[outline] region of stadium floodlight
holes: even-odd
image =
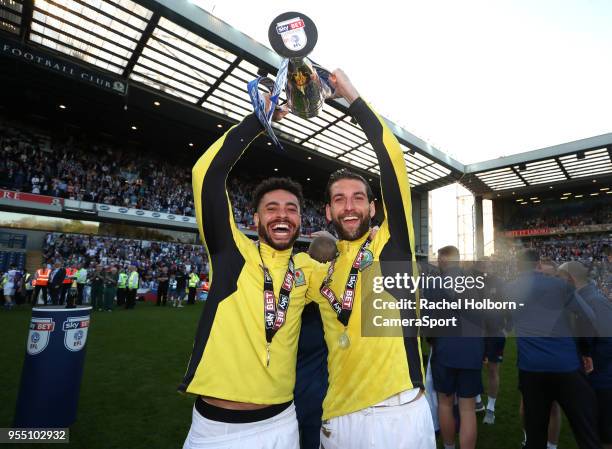
[[[309,180],[310,182],[311,178],[307,178],[306,178],[308,182]]]
[[[137,127],[134,125],[132,125],[131,128],[133,130],[137,130]]]
[[[307,159],[310,160],[313,158],[310,156],[309,155]]]
[[[581,198],[585,196],[582,194],[578,195],[573,196],[576,198]]]
[[[190,142],[188,145],[190,146],[188,147],[193,147],[194,145],[194,144]]]
[[[598,196],[599,194],[599,192],[594,192],[596,193],[591,193],[590,196]]]
[[[155,101],[152,103],[156,106],[160,106],[160,102],[159,101]]]
[[[607,191],[610,189],[607,187],[603,188],[598,189],[601,191]]]
[[[61,105],[60,103],[59,108],[64,110],[65,108],[66,110],[66,106],[62,104]]]
[[[221,124],[217,124],[217,128],[221,128],[224,126]]]

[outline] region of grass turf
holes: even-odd
[[[69,447],[88,449],[131,449],[180,448],[189,429],[193,398],[176,392],[176,388],[181,380],[189,358],[196,326],[202,309],[202,304],[178,309],[139,303],[133,311],[118,309],[111,313],[94,311],[89,332],[77,422],[71,427]],[[0,389],[0,427],[11,427],[13,419],[25,349],[30,312],[29,307],[21,306],[11,311],[0,311],[0,339],[3,349],[0,353],[0,380],[4,388]],[[492,426],[481,425],[483,414],[478,414],[479,430],[477,447],[488,449],[519,449],[522,436],[518,415],[519,399],[517,388],[516,350],[514,340],[508,339],[501,376],[501,389],[496,406],[496,424]],[[564,420],[559,448],[564,449],[576,448],[568,423]],[[41,449],[45,444],[29,445],[19,444],[14,447]]]

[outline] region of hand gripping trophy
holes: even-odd
[[[276,17],[272,22],[269,28],[268,35],[270,43],[275,52],[283,57],[276,79],[275,83],[268,78],[260,77],[249,83],[248,90],[257,115],[275,144],[280,145],[270,125],[272,114],[274,109],[278,103],[279,96],[283,88],[285,89],[289,111],[302,118],[309,119],[317,116],[322,109],[324,100],[333,96],[333,90],[328,81],[330,73],[324,69],[312,63],[306,56],[311,53],[317,43],[318,33],[313,21],[302,13],[294,12],[286,12]],[[271,92],[271,104],[267,112],[264,101],[260,97],[258,88],[260,83]]]

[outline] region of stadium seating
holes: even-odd
[[[9,127],[0,125],[0,146],[3,150],[3,157],[0,161],[0,188],[118,206],[130,207],[157,212],[191,216],[195,216],[191,180],[191,168],[186,162],[155,159],[150,153],[145,156],[130,148],[117,148],[95,142],[70,139],[66,141],[48,136],[41,141],[40,134],[15,125]],[[230,189],[236,222],[244,226],[253,226],[253,212],[248,199],[255,186],[262,179],[240,180],[233,178],[230,182]],[[307,199],[303,217],[303,233],[307,234],[325,227],[322,202]]]

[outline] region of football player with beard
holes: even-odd
[[[293,244],[300,234],[303,200],[301,186],[286,178],[265,179],[255,190],[253,204],[259,241],[255,243],[242,233],[235,223],[226,185],[228,173],[247,147],[264,130],[256,116],[252,113],[227,132],[204,153],[194,166],[192,175],[196,215],[200,235],[208,253],[210,265],[210,289],[197,330],[192,353],[180,390],[197,395],[192,416],[192,424],[184,445],[184,449],[210,447],[262,449],[271,448],[299,449],[299,437],[293,395],[296,373],[296,358],[302,313],[306,300],[307,282],[316,264],[306,253],[292,255]],[[280,120],[287,111],[277,111],[273,119]]]
[[[378,267],[384,276],[408,273],[412,276],[415,261],[410,189],[403,152],[397,140],[386,124],[361,97],[344,72],[337,70],[329,77],[337,94],[350,104],[349,112],[362,128],[376,154],[380,168],[382,202],[385,218],[375,236],[370,233],[371,221],[375,214],[373,191],[363,177],[344,168],[330,175],[326,191],[326,217],[333,225],[340,239],[337,243],[338,254],[329,268],[327,276],[320,286],[320,295],[317,299],[322,316],[328,352],[329,388],[323,404],[323,422],[321,430],[321,447],[328,449],[352,448],[356,449],[376,447],[400,449],[434,449],[436,445],[431,413],[424,394],[424,379],[418,329],[403,327],[398,337],[362,336],[362,302],[371,292],[364,291],[365,283],[359,281],[366,269]],[[385,290],[397,299],[406,297],[407,291]],[[416,310],[402,310],[401,318],[416,318]]]

